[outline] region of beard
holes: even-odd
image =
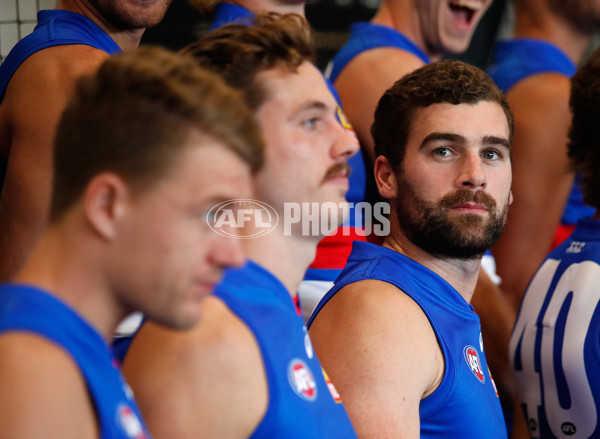
[[[93,0],[92,3],[96,9],[106,20],[111,26],[120,31],[128,31],[140,29],[144,29],[158,25],[162,20],[168,8],[173,0],[158,0],[144,7],[134,1],[117,3],[118,2],[103,0]]]
[[[508,196],[506,203],[498,213],[496,206],[496,201],[489,195],[483,191],[459,190],[445,196],[437,202],[429,202],[419,197],[411,184],[402,177],[398,175],[397,217],[402,231],[411,242],[425,251],[433,255],[467,260],[480,258],[500,237],[505,228],[508,208]],[[451,212],[450,207],[467,202],[473,202],[485,206],[488,211],[488,217],[475,214],[468,214]]]

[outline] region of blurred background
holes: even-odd
[[[318,66],[323,69],[334,54],[346,42],[350,25],[357,21],[367,21],[372,17],[379,5],[379,0],[323,0],[309,3],[306,10],[307,17],[315,31],[315,40],[318,51]],[[147,30],[142,41],[143,44],[156,44],[177,50],[184,46],[206,31],[211,20],[211,16],[203,14],[189,5],[188,0],[174,0],[163,21],[156,27]],[[36,23],[36,14],[39,9],[53,9],[57,0],[0,0],[0,63],[19,39],[31,32]],[[482,68],[487,66],[490,48],[494,39],[511,27],[510,0],[495,0],[486,14],[476,32],[469,50],[456,58],[463,60]]]

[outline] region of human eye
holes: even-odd
[[[453,152],[450,148],[446,147],[438,147],[434,149],[433,148],[432,154],[439,157],[448,157],[452,156]]]
[[[306,118],[302,120],[302,126],[305,128],[309,130],[315,130],[317,126],[321,119],[320,117],[309,117],[311,118]]]
[[[501,155],[497,150],[493,149],[487,149],[482,152],[482,157],[487,160],[497,160],[501,158],[502,157]]]

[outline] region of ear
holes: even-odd
[[[84,211],[89,224],[100,236],[107,240],[111,241],[115,239],[117,232],[117,224],[121,218],[123,218],[127,210],[127,206],[130,201],[130,192],[127,185],[120,177],[115,174],[109,173],[102,173],[95,176],[87,185],[84,196]]]
[[[374,175],[379,192],[382,197],[386,199],[391,199],[396,198],[398,191],[396,176],[387,158],[383,156],[378,156],[374,165]]]
[[[513,195],[512,190],[510,190],[509,195],[508,205],[511,206],[514,200],[514,199]]]

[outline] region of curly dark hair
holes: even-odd
[[[512,145],[514,126],[513,116],[504,95],[487,74],[478,68],[456,60],[446,60],[426,65],[404,76],[385,92],[377,106],[371,131],[375,146],[375,156],[383,155],[387,158],[394,169],[399,170],[403,160],[415,110],[437,103],[465,104],[475,104],[482,101],[497,102],[502,108],[506,116],[509,127],[509,141]]]
[[[569,131],[568,154],[572,168],[578,173],[585,203],[596,208],[600,208],[600,131],[597,126],[600,115],[600,48],[595,50],[584,65],[580,67],[571,80],[571,94],[569,103],[572,114],[572,123]]]
[[[272,12],[258,14],[248,23],[232,23],[211,31],[199,40],[182,49],[182,53],[192,55],[201,66],[219,74],[229,85],[243,92],[248,106],[255,111],[260,107],[268,95],[268,89],[256,80],[257,73],[280,66],[295,71],[298,66],[306,61],[314,63],[315,53],[310,34],[310,28],[306,20],[297,14],[280,14]]]

